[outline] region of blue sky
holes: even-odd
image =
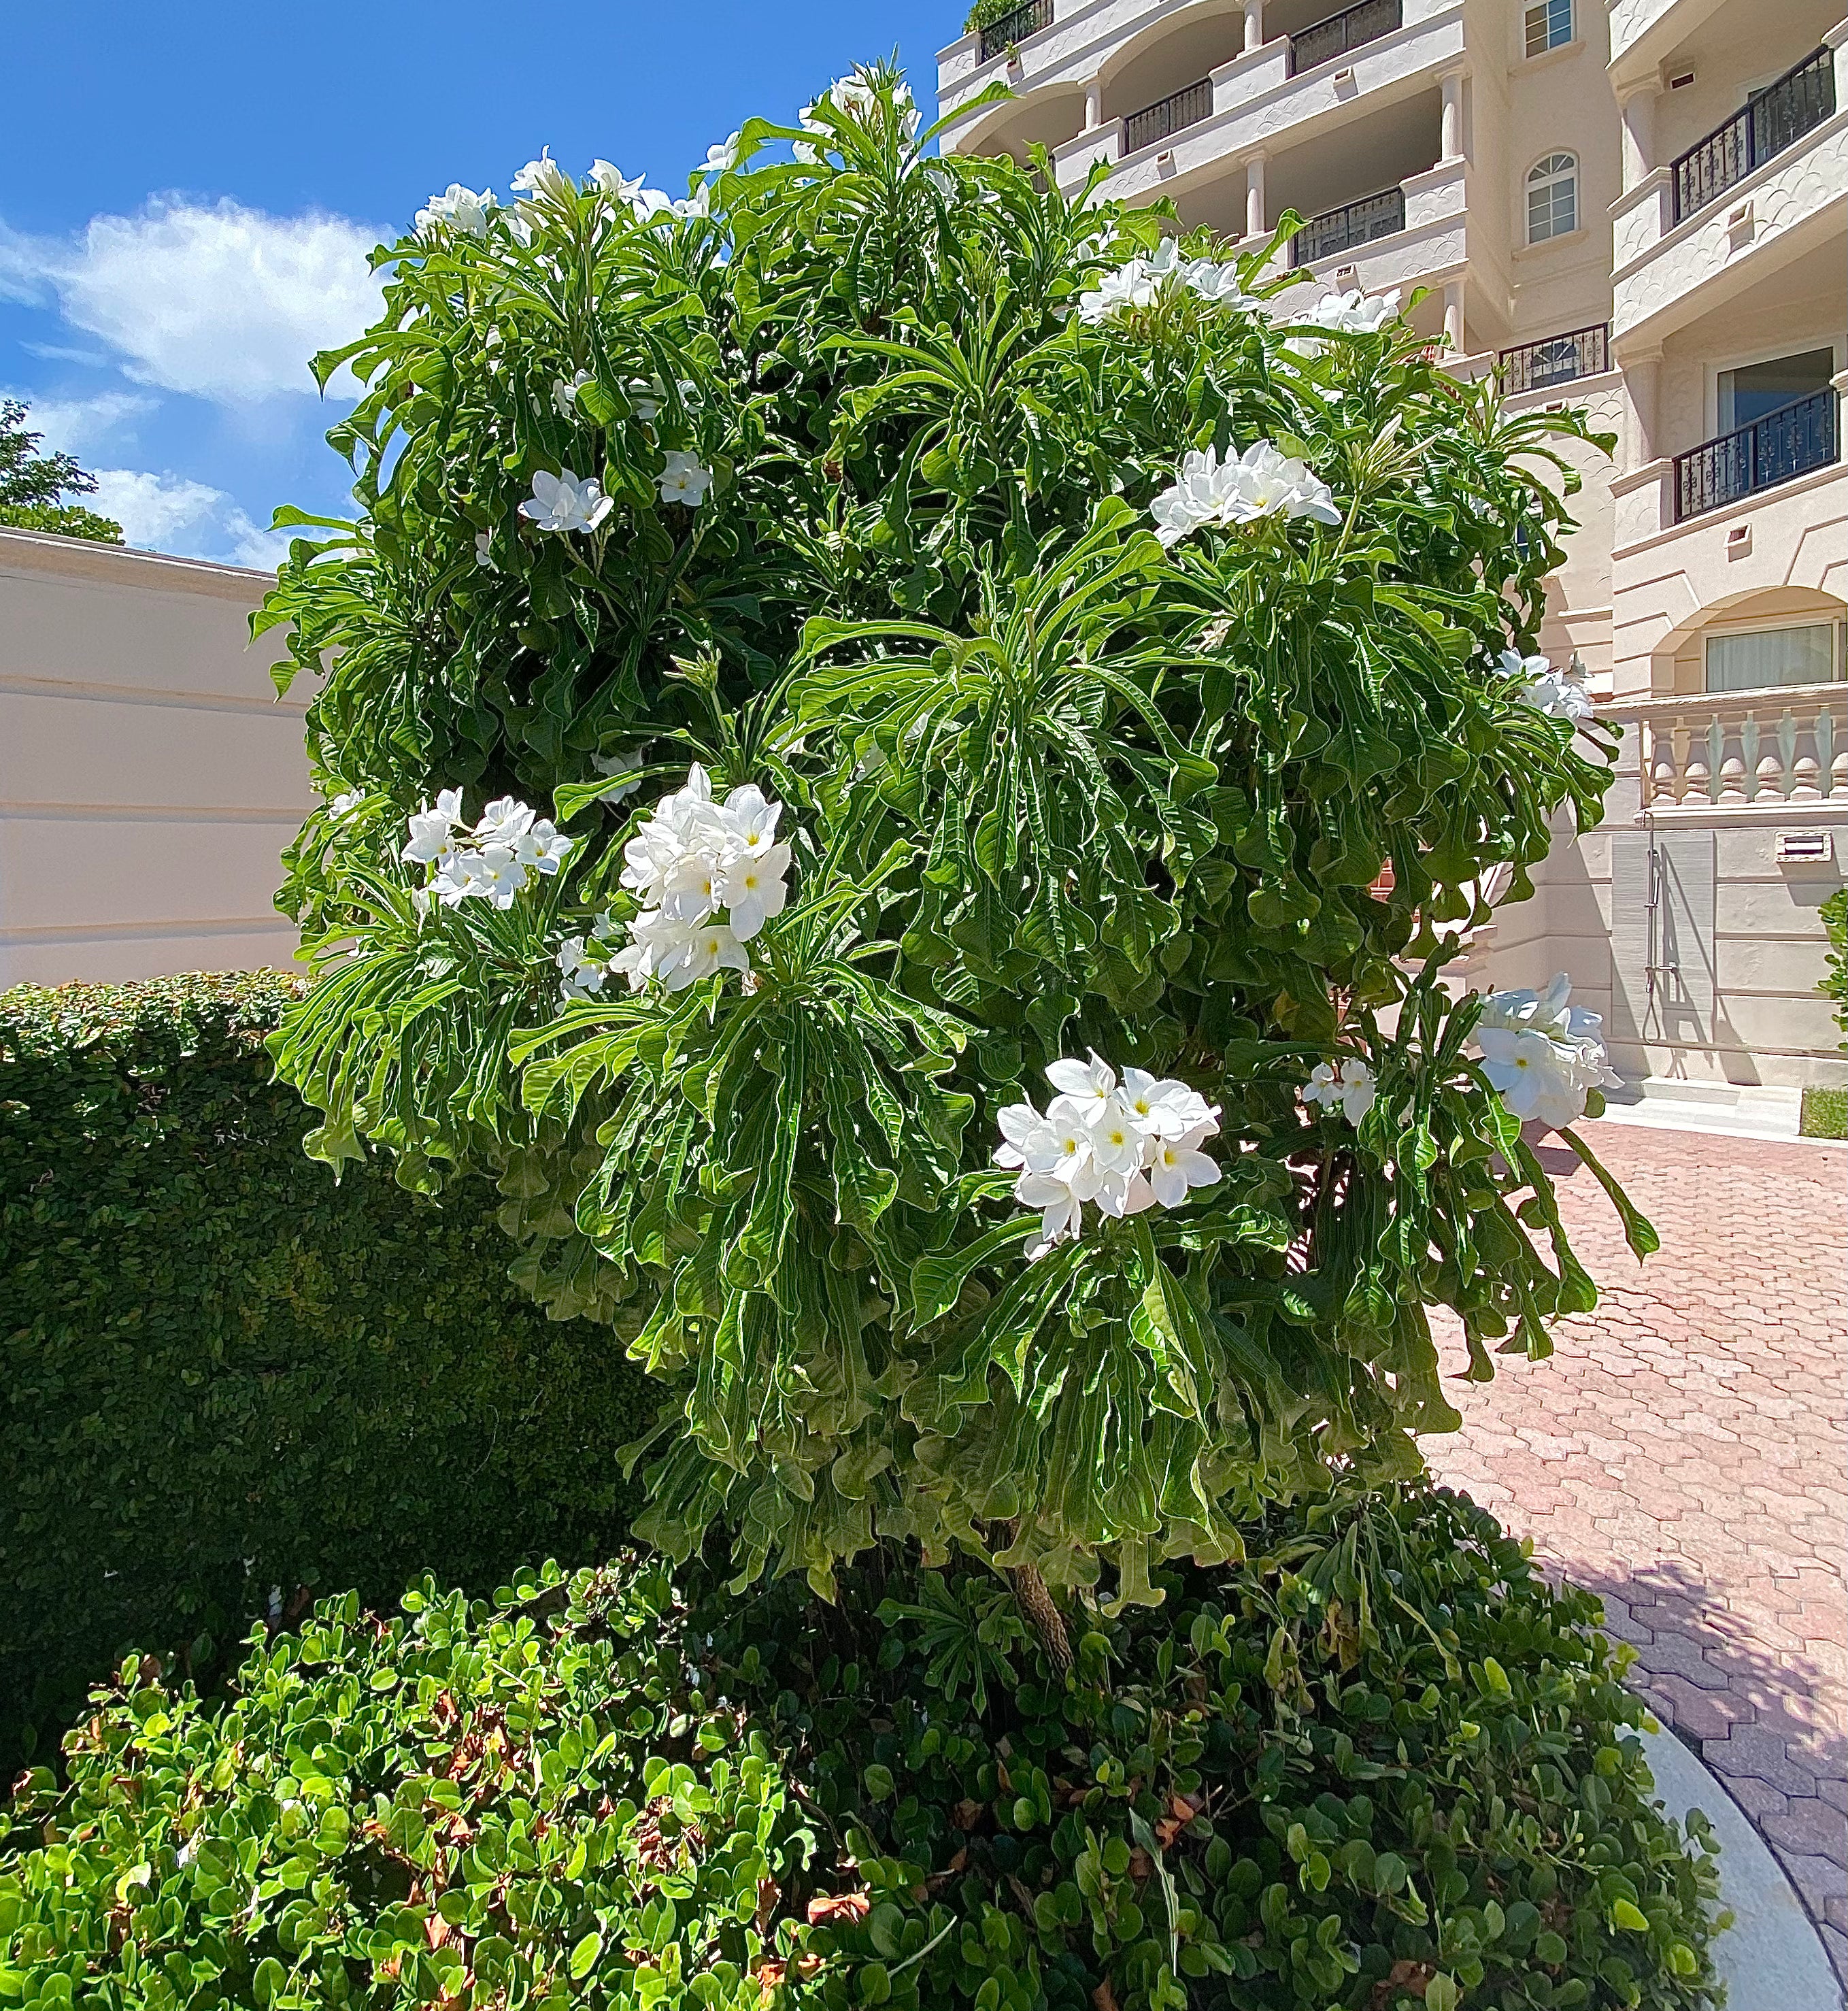
[[[499,190],[543,145],[576,173],[600,155],[677,194],[706,149],[755,112],[786,117],[853,63],[897,52],[927,119],[933,113],[935,51],[960,33],[963,0],[734,0],[538,9],[406,0],[322,5],[309,14],[209,0],[68,0],[9,12],[6,118],[0,122],[0,393],[27,398],[48,444],[72,450],[103,482],[98,503],[123,521],[131,543],[192,556],[264,564],[276,549],[265,528],[276,503],[336,511],[344,501],[341,464],[322,436],[341,408],[321,400],[305,368],[308,354],[364,326],[371,298],[364,253],[451,180]]]

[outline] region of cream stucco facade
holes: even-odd
[[[1579,529],[1550,587],[1544,644],[1558,662],[1576,661],[1601,710],[1625,726],[1621,772],[1599,831],[1558,845],[1532,901],[1504,912],[1477,947],[1482,981],[1530,983],[1565,967],[1584,1002],[1605,1013],[1617,1066],[1631,1081],[1739,1087],[1848,1080],[1832,1017],[1814,990],[1825,966],[1818,906],[1848,868],[1848,489],[1840,408],[1848,388],[1848,31],[1835,0],[1377,0],[1334,12],[1327,0],[1030,0],[1006,21],[940,53],[945,150],[1013,153],[1043,144],[1060,185],[1074,190],[1101,158],[1112,196],[1171,201],[1184,226],[1211,226],[1230,244],[1262,243],[1287,207],[1311,219],[1292,256],[1340,288],[1429,290],[1413,319],[1467,374],[1499,370],[1516,404],[1571,400],[1619,440],[1615,458],[1580,452]],[[998,80],[1013,96],[975,104]]]
[[[0,984],[123,980],[194,970],[287,966],[297,945],[294,929],[272,906],[282,850],[313,802],[304,754],[304,692],[277,700],[267,670],[283,651],[275,635],[251,646],[247,618],[274,581],[271,575],[0,528]]]

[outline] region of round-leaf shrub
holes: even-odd
[[[1416,2005],[1691,2011],[1714,2004],[1711,1840],[1697,1817],[1689,1845],[1654,1805],[1637,1732],[1644,1717],[1583,1593],[1552,1591],[1489,1516],[1452,1496],[1394,1493],[1270,1518],[1242,1566],[1163,1572],[1164,1607],[1085,1608],[1075,1680],[1053,1682],[1000,1578],[979,1568],[843,1581],[854,1597],[822,1611],[798,1581],[734,1599],[712,1582],[682,1597],[659,1565],[537,1575],[473,1605],[424,1582],[389,1621],[330,1600],[299,1632],[256,1640],[229,1704],[208,1706],[132,1661],[66,1741],[67,1788],[43,1771],[23,1785],[0,1864],[0,2002],[129,2007],[560,2004],[1063,2011],[1413,2011]]]

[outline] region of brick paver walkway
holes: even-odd
[[[1839,1975],[1848,1982],[1848,1379],[1843,1277],[1848,1262],[1848,1155],[1813,1148],[1599,1123],[1587,1139],[1658,1227],[1663,1249],[1639,1269],[1601,1190],[1565,1148],[1544,1148],[1574,1246],[1605,1294],[1596,1312],[1562,1324],[1549,1361],[1505,1361],[1493,1385],[1448,1385],[1466,1420],[1462,1433],[1425,1442],[1433,1469],[1534,1539],[1537,1557],[1605,1597],[1611,1632],[1637,1646],[1636,1680],[1659,1718],[1692,1740],[1772,1844],[1818,1922]]]

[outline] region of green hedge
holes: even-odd
[[[457,1187],[437,1206],[401,1191],[383,1173],[350,1172],[341,1184],[300,1149],[311,1120],[292,1090],[272,1085],[261,1037],[274,1023],[290,981],[265,974],[0,993],[0,1761],[31,1751],[127,1646],[176,1650],[204,1677],[280,1586],[286,1602],[304,1585],[383,1598],[426,1567],[460,1585],[489,1588],[524,1557],[602,1554],[626,1527],[627,1497],[613,1454],[643,1424],[647,1385],[599,1326],[548,1321],[505,1276],[513,1248],[496,1226],[491,1188]]]
[[[1828,971],[1818,989],[1836,1003],[1837,1020],[1845,1034],[1848,1034],[1848,886],[1838,890],[1822,903],[1820,912],[1828,937]]]

